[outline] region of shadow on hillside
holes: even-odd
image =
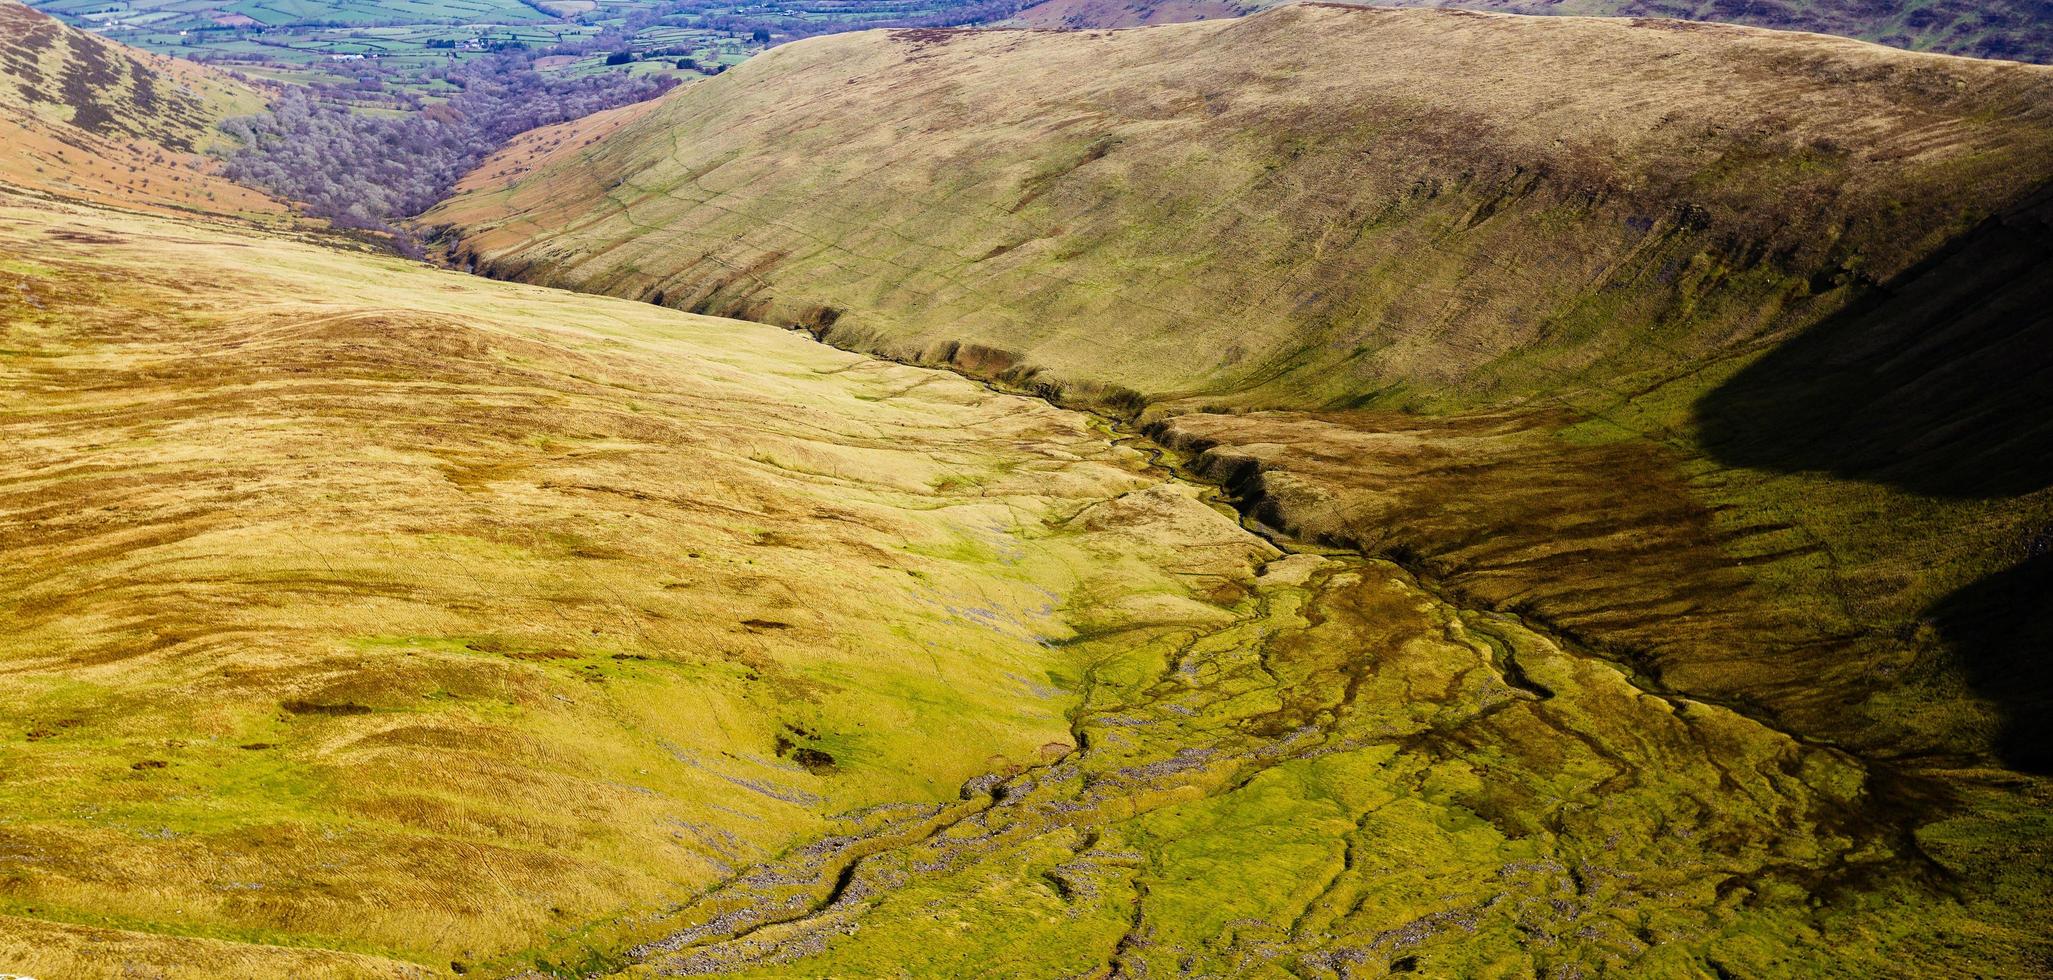
[[[1927,613],[1947,643],[1959,655],[1963,674],[1977,693],[1997,705],[2003,716],[2003,729],[1994,747],[2006,765],[2024,772],[2053,773],[2053,553],[2046,553],[1972,584],[1944,598]]]
[[[1694,413],[1704,446],[1722,463],[1784,472],[1817,471],[1935,498],[1989,500],[2015,497],[2053,487],[2053,185],[2047,185],[2012,208],[1963,234],[1936,254],[1750,366],[1698,401]],[[2006,764],[2025,771],[2053,772],[2053,567],[2053,554],[2034,546],[2023,563],[1960,588],[1927,611],[1975,692],[2001,709],[2005,725],[1994,746]]]
[[[1705,447],[1723,463],[1787,472],[1819,471],[1942,498],[2010,497],[2053,486],[2053,277],[2053,184],[1964,234],[1930,258],[1753,364],[1696,403],[1696,422]]]

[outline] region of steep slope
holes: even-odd
[[[1693,697],[1478,587],[1353,555],[1284,555],[1098,420],[927,369],[842,354],[782,329],[461,276],[216,223],[175,220],[0,188],[0,577],[0,856],[0,970],[49,977],[764,975],[1583,974],[2025,975],[2047,960],[2048,781],[1927,758],[1873,758],[1791,732],[1758,706]],[[1595,461],[1528,451],[1582,424],[1526,405],[1500,430],[1477,431],[1525,509],[1471,500],[1470,517],[1524,522],[1519,574],[1555,577],[1595,552],[1549,492],[1639,504],[1621,538],[1697,514],[1673,469],[1649,465],[1623,490],[1599,478],[1644,459],[1639,442],[1583,440]],[[545,173],[637,130],[661,104],[527,138],[498,166]],[[1302,441],[1325,463],[1376,459],[1337,440],[1367,432],[1368,414],[1171,418],[1232,424],[1235,437],[1329,422]],[[2018,211],[1895,280],[1893,289],[1938,304],[1933,270],[1972,265],[2034,237]],[[1797,401],[1781,380],[1816,363],[1794,345],[1735,380],[1743,403]],[[2035,583],[2011,575],[1955,599],[1937,629],[1987,627],[1982,610]],[[1718,546],[1671,534],[1660,574],[1699,575]],[[1214,445],[1196,459],[1244,491],[1261,462]],[[1299,497],[1276,494],[1262,514],[1293,522]],[[1616,570],[1584,576],[1577,598],[1615,586]],[[1316,508],[1361,488],[1345,468]],[[1967,315],[1946,346],[1993,334]],[[1565,469],[1551,487],[1529,480],[1535,460]],[[1459,472],[1419,486],[1458,500]],[[1689,618],[1641,609],[1642,628]]]
[[[1454,8],[1517,14],[1661,18],[1723,23],[1839,35],[1919,51],[2044,63],[2053,61],[2053,19],[2043,4],[2028,0],[1668,0],[1380,0],[1373,6]],[[1044,0],[1021,11],[1011,22],[1019,26],[1048,29],[1100,29],[1183,22],[1239,16],[1275,6],[1279,0]]]
[[[2039,399],[2053,345],[2035,297],[2050,261],[2042,190],[2053,180],[2053,70],[1905,53],[1840,39],[1693,24],[1300,6],[1236,21],[1095,34],[891,32],[794,44],[591,135],[542,134],[474,175],[467,192],[432,216],[458,226],[457,260],[491,273],[806,327],[833,343],[960,370],[1162,422],[1157,434],[1240,488],[1273,524],[1412,562],[1482,602],[1536,616],[1695,692],[1754,704],[1807,731],[1888,752],[1974,757],[2019,739],[2050,694],[2043,670],[1957,635],[2005,636],[2016,621],[1931,629],[1947,598],[2044,551],[2053,418]],[[1321,409],[1318,416],[1181,414],[1216,409]],[[1839,406],[1863,406],[1846,428],[1822,423]],[[2007,752],[2011,765],[2045,766],[2037,751]]]
[[[462,227],[460,257],[497,273],[820,330],[832,341],[907,357],[953,344],[990,372],[1056,385],[1121,386],[1151,400],[1201,404],[1462,407],[1529,393],[1630,390],[1833,313],[1866,284],[1892,277],[2053,176],[2053,70],[1912,55],[1834,39],[1695,25],[1298,6],[1239,21],[1105,34],[890,32],[793,44],[673,97],[595,144],[575,146],[509,185],[482,169],[463,195],[428,216]]]
[[[1280,554],[1088,418],[939,372],[843,354],[785,330],[474,278],[207,225],[0,196],[0,255],[0,292],[0,619],[0,710],[18,723],[0,738],[0,964],[41,977],[375,977],[751,971],[759,975],[1046,975],[1241,970],[1649,971],[2019,973],[2047,954],[2032,842],[2045,840],[2044,786],[1990,773],[1907,773],[1788,735],[1744,712],[1650,687],[1628,669],[1517,617],[1466,607],[1384,561]],[[1900,784],[1939,795],[1906,812]]]
[[[9,448],[0,478],[0,711],[0,813],[0,965],[40,976],[115,975],[121,958],[188,976],[281,976],[301,945],[365,955],[314,958],[336,975],[406,975],[543,945],[589,921],[686,897],[864,807],[953,799],[965,779],[1067,752],[1066,686],[1077,630],[1204,628],[1219,623],[1272,550],[1074,415],[935,372],[871,362],[777,330],[523,287],[215,228],[7,198],[0,218],[0,438]]]
[[[276,212],[282,208],[265,196],[213,176],[209,162],[200,153],[220,138],[214,127],[224,117],[261,109],[262,99],[255,91],[200,66],[135,51],[66,25],[11,0],[0,0],[0,182],[126,207],[160,211],[198,211],[225,214]]]
[[[0,736],[0,964],[45,977],[401,977],[755,969],[763,975],[1004,975],[1233,969],[1255,957],[1289,968],[1579,969],[2015,973],[2046,953],[2030,841],[2045,839],[2042,788],[1991,773],[1906,773],[1793,737],[1743,712],[1649,688],[1628,669],[1514,617],[1462,606],[1385,562],[1281,555],[1085,417],[938,372],[846,355],[784,330],[472,278],[223,228],[0,197],[0,250],[0,304],[0,598],[0,710],[19,724]],[[1904,782],[1941,797],[1905,812]]]

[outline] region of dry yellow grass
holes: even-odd
[[[455,225],[457,257],[496,274],[817,330],[840,346],[957,363],[1090,400],[1129,389],[1157,404],[1449,407],[1548,392],[1593,407],[1813,323],[1927,256],[1959,232],[2053,177],[2053,69],[1914,54],[1838,38],[1713,25],[1295,5],[1239,20],[1115,32],[872,32],[786,44],[724,75],[676,92],[593,143],[569,138],[545,161],[524,145],[488,165],[427,221]]]
[[[256,91],[202,66],[129,49],[68,26],[10,0],[0,0],[0,182],[137,210],[245,216],[280,214],[284,207],[264,194],[215,177],[213,162],[201,154],[222,139],[214,125],[227,116],[258,111],[264,102]]]
[[[518,148],[429,218],[454,227],[457,262],[498,275],[806,327],[834,344],[937,365],[1160,422],[1159,433],[1273,523],[1328,544],[1388,555],[1425,574],[1461,602],[1516,615],[1629,665],[1653,686],[1852,751],[1881,774],[1859,796],[1896,857],[1747,886],[1765,910],[1803,894],[1819,916],[1800,928],[1776,913],[1733,927],[1729,945],[1560,955],[1551,927],[1505,955],[1492,939],[1424,962],[1455,975],[1590,967],[1736,975],[2009,972],[2044,962],[2047,605],[2053,599],[2053,418],[2042,391],[2053,333],[2053,70],[1912,54],[1841,39],[1687,24],[1295,6],[1235,22],[1074,34],[901,30],[781,47],[721,77],[612,122],[608,134],[557,134]],[[1196,875],[1165,863],[1167,844],[1192,825],[1246,827],[1251,840],[1289,821],[1277,814],[1305,802],[1212,795],[1172,815],[1092,824],[1077,846],[1036,838],[903,892],[828,903],[795,929],[685,929],[654,965],[884,970],[913,956],[937,973],[1040,954],[1046,975],[1086,968],[1042,946],[977,945],[981,931],[1056,918],[1132,915],[1103,969],[1287,956],[1310,944],[1264,917],[1215,922],[1221,938],[1153,951],[1187,917],[1150,918],[1176,882],[1214,875],[1183,907],[1207,911],[1251,892],[1295,906],[1263,889],[1269,867],[1210,854]],[[1497,827],[1561,817],[1544,796],[1523,797],[1520,757],[1561,740],[1537,732],[1457,738],[1484,786],[1462,805]],[[1148,870],[1116,873],[1133,902],[1038,899],[1033,872],[1060,878],[1079,863]],[[1842,913],[1925,902],[1882,897],[1897,881],[1946,880],[1967,908],[1831,925]],[[1967,955],[2008,963],[1974,966],[1911,935],[1960,911]],[[1571,809],[1643,779],[1599,780],[1559,797]],[[1663,813],[1736,806],[1735,793],[1647,804]],[[969,908],[932,942],[921,909]],[[1614,906],[1641,924],[1674,912],[1655,902]],[[948,865],[947,847],[916,848],[913,870]],[[792,872],[808,885],[832,878],[832,859]],[[897,859],[875,862],[877,881],[905,883]],[[1437,873],[1460,863],[1460,846],[1423,861]],[[975,842],[1007,818],[967,818]],[[1366,968],[1403,960],[1371,943]],[[1609,711],[1596,715],[1643,734],[1655,729]],[[862,924],[862,939],[836,943],[835,929]],[[1815,938],[1831,963],[1792,950]]]
[[[2012,970],[2045,952],[2025,852],[2044,787],[1961,773],[1945,789],[1975,806],[1914,826],[1880,790],[1899,776],[1726,707],[1650,690],[1626,669],[1510,617],[1463,608],[1386,563],[1281,555],[1082,416],[936,372],[850,356],[774,328],[475,278],[236,230],[9,197],[0,211],[0,621],[0,948],[0,970],[49,977],[491,976],[734,969],[757,975],[1045,975],[1257,963],[1314,974],[1347,965],[1526,974],[1560,967],[1665,972]]]
[[[1360,557],[1282,556],[1089,419],[940,373],[852,357],[775,328],[472,278],[232,229],[6,195],[0,209],[0,718],[0,956],[0,970],[45,976],[425,976],[745,970],[761,976],[1440,972],[1452,975],[2015,975],[2046,962],[2048,782],[1951,758],[1878,759],[1781,730],[1740,674],[1734,704],[1668,691],[1574,635],[1595,623],[1657,649],[1786,631],[1788,609],[1755,606],[1694,486],[1651,449],[1544,412],[1446,421],[1349,414],[1189,417],[1165,430],[1235,477],[1278,464],[1265,515],[1348,542],[1382,531],[1450,563],[1439,583]],[[1060,141],[1117,113],[1133,146],[1176,147],[1178,119],[1212,110],[1135,72],[988,148],[832,112],[933,112],[848,90],[843,65],[802,44],[765,59],[815,99],[748,92],[737,146],[690,147],[659,122],[686,97],[531,135],[473,181],[507,180],[570,235],[537,242],[619,277],[581,283],[638,297],[710,274],[714,288],[665,302],[755,304],[787,260],[664,253],[673,192],[742,158],[668,171],[686,153],[752,153],[752,179],[685,208],[770,238],[832,232],[807,262],[824,289],[870,287],[882,266],[928,286],[971,231],[1070,213],[1085,236],[983,257],[1099,266],[1033,294],[994,287],[985,309],[1044,351],[1117,349],[1081,387],[1315,402],[1362,380],[1303,368],[1249,374],[1204,341],[1344,329],[1342,321],[1276,317],[1273,289],[1373,267],[1328,239],[1216,238],[1256,252],[1193,254],[1202,221],[1261,224],[1249,211],[1184,211],[1114,146]],[[1872,72],[1845,104],[1895,106],[1873,145],[1924,150],[1842,176],[1714,159],[1708,225],[1684,212],[1661,235],[1715,252],[1718,234],[1810,235],[1821,216],[1966,173],[1975,179],[1843,236],[1885,271],[2034,178],[2037,116],[1925,132],[1905,122],[2039,92],[2040,75],[1841,51],[1739,33],[1723,53],[1612,25],[1562,29],[1689,69],[1656,95],[1701,97],[1705,66],[1744,64],[1831,89],[1841,71]],[[1382,368],[1431,381],[1450,404],[1528,391],[1521,357],[1607,364],[1646,339],[1629,329],[1492,351],[1462,343],[1520,339],[1490,305],[1534,295],[1517,234],[1588,243],[1608,204],[1563,213],[1559,186],[1496,198],[1506,173],[1438,188],[1392,232],[1423,296],[1457,273],[1489,294],[1440,320],[1399,303]],[[1032,93],[1024,37],[915,33],[862,40],[890,73]],[[810,150],[838,137],[886,155],[915,140],[953,154],[940,169],[882,178],[909,193],[856,203],[905,219],[881,230],[824,189],[877,190]],[[1331,100],[1350,84],[1310,61],[1287,59],[1216,91],[1222,115],[1288,136],[1296,78]],[[1326,201],[1333,172],[1384,194],[1392,179],[1285,140],[1234,158],[1276,165],[1247,202]],[[1299,261],[1226,315],[1165,339],[1145,291],[1195,303],[1271,254]],[[1473,46],[1438,58],[1504,60],[1534,35],[1518,21],[1390,15],[1378,24]],[[1713,301],[1737,287],[1714,268],[1679,301],[1715,309],[1676,328],[1713,349],[1759,326]],[[1190,54],[1188,31],[1136,41],[1084,38],[1065,64],[1083,69]],[[627,182],[588,198],[563,176],[646,150],[671,189]],[[1562,180],[1609,178],[1628,209],[1658,154],[1599,164],[1569,154]],[[1031,382],[1006,349],[942,342],[909,352]],[[1507,83],[1499,150],[1550,153],[1540,136],[1582,104],[1528,127]],[[887,319],[867,336],[820,305],[797,317],[838,339],[916,346]],[[1340,15],[1316,11],[1237,24],[1229,38],[1276,38]],[[1146,250],[1091,249],[1136,198]],[[1476,136],[1459,126],[1384,140],[1400,157]],[[1631,100],[1583,134],[1619,139],[1654,109]],[[1791,211],[1748,195],[1791,185],[1826,194]],[[1057,150],[1052,171],[1005,160],[1006,146]],[[898,284],[874,307],[924,311]],[[1006,177],[950,183],[995,159]],[[1814,706],[1842,690],[1807,676]],[[1014,209],[975,209],[994,185]],[[1476,249],[1445,246],[1456,218]],[[1669,420],[1657,398],[1624,409]]]
[[[1530,15],[1661,18],[1730,23],[1783,30],[1817,32],[1878,42],[1913,50],[2041,63],[2053,61],[2053,26],[2029,0],[1786,0],[1734,3],[1725,0],[1381,0],[1368,6],[1453,8]],[[1020,11],[1008,24],[1035,28],[1096,29],[1174,23],[1239,16],[1278,5],[1279,0],[1044,0]]]
[[[1933,472],[2017,487],[2002,460],[1932,454],[1933,431],[1977,430],[1992,447],[2032,428],[2032,407],[1990,401],[2030,387],[2031,341],[2008,338],[2033,301],[2001,297],[2040,275],[2033,208],[2012,205],[2047,180],[2051,70],[1915,55],[1844,40],[1712,26],[1300,7],[1237,22],[1088,35],[897,32],[801,44],[591,131],[550,134],[480,170],[436,217],[459,222],[462,257],[501,274],[810,326],[834,343],[959,367],[1059,395],[1161,413],[1208,405],[1510,408],[1535,440],[1464,441],[1453,427],[1420,422],[1454,479],[1438,492],[1344,449],[1392,424],[1373,415],[1302,420],[1280,438],[1262,420],[1190,420],[1214,444],[1293,447],[1296,469],[1338,493],[1391,499],[1404,524],[1308,520],[1360,544],[1407,541],[1454,577],[1489,577],[1491,601],[1540,613],[1706,692],[1749,697],[1808,718],[1805,729],[1899,749],[1978,750],[2001,740],[1999,711],[1974,705],[1939,643],[1903,643],[1930,604],[2013,560],[2010,544],[2042,526],[2050,495],[1974,507],[1927,500]],[[1823,440],[1889,463],[1841,468],[1880,486],[1828,489],[1764,472],[1721,472],[1704,455],[1762,456],[1742,443],[1794,430],[1783,410],[1725,409],[1721,445],[1706,447],[1694,402],[1763,352],[1818,323],[1831,324],[1812,377],[1860,352],[1848,375],[1881,378],[1898,345],[1940,346],[1945,373],[1865,385],[1867,422]],[[1829,468],[1845,452],[1785,450],[1775,468]],[[1939,303],[1974,312],[1967,327],[1919,318]],[[1978,229],[1971,251],[1960,233],[1993,210],[2020,231]],[[1924,391],[1988,389],[1988,394],[1927,408]],[[1590,451],[1544,434],[1584,419],[1574,440],[1615,443]],[[1911,284],[1899,275],[1933,253],[1952,256]],[[1915,698],[1894,690],[1908,672],[1931,681]],[[1464,481],[1464,466],[1486,467],[1504,482]],[[1485,538],[1517,561],[1483,560]]]
[[[479,279],[221,229],[11,198],[0,213],[0,573],[0,773],[0,906],[6,969],[49,976],[115,975],[127,963],[180,976],[270,975],[317,963],[390,975],[513,954],[593,922],[681,897],[820,829],[829,815],[871,805],[950,798],[969,776],[1034,760],[1068,734],[1048,641],[1132,621],[1204,623],[1224,616],[1207,598],[1272,551],[1075,416],[941,374],[846,355],[784,331]],[[228,948],[198,938],[353,951],[379,960]],[[108,945],[50,922],[119,930]],[[1071,517],[1117,496],[1123,507],[1081,523]]]
[[[1545,615],[1702,692],[1745,697],[1807,718],[1805,730],[1899,750],[1978,753],[2008,739],[2003,718],[2031,716],[2041,685],[1963,681],[1975,658],[1919,626],[1948,595],[2031,556],[2048,518],[2046,409],[2021,394],[2044,384],[2047,187],[2053,187],[2053,68],[1915,54],[1837,38],[1716,25],[1298,5],[1235,21],[1103,33],[886,31],[793,44],[595,132],[508,154],[430,218],[456,225],[456,258],[500,275],[809,327],[834,344],[954,367],[1034,390],[1155,418],[1196,409],[1327,409],[1318,419],[1191,419],[1186,427],[1310,476],[1337,496],[1385,499],[1423,521],[1305,521],[1360,543],[1412,541],[1448,575],[1491,578],[1491,601]],[[1418,423],[1451,477],[1435,492],[1346,447],[1387,444],[1391,411],[1470,420]],[[1531,430],[1532,440],[1463,440],[1475,421]],[[1532,548],[1507,565],[1483,555]]]

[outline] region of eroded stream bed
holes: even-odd
[[[1199,626],[1187,615],[1094,628],[1103,612],[1078,604],[1060,611],[1078,635],[1051,647],[1073,697],[1069,740],[1044,745],[1040,765],[1008,765],[965,783],[957,801],[876,808],[845,816],[831,834],[751,869],[634,930],[659,937],[591,962],[628,975],[1380,976],[1392,973],[1574,977],[1600,974],[1745,976],[1814,969],[1851,975],[1896,971],[1880,946],[1848,955],[1853,938],[1938,932],[1962,910],[1945,886],[1946,873],[1876,801],[1869,767],[1840,749],[1804,742],[1729,707],[1651,688],[1626,665],[1585,652],[1510,614],[1465,607],[1394,563],[1333,549],[1301,547],[1232,508],[1216,488],[1171,475],[1175,457],[1143,436],[1102,426],[1107,435],[1268,542],[1272,554],[1250,565],[1191,569],[1219,616]],[[1130,522],[1150,490],[1089,507],[1049,533]]]
[[[741,878],[678,914],[676,934],[635,950],[646,971],[683,975],[753,969],[767,975],[819,974],[1210,975],[1273,971],[1313,975],[1373,975],[1433,964],[1435,972],[1552,975],[1633,964],[1684,969],[1743,958],[1749,929],[1794,930],[1816,888],[1893,855],[1856,816],[1864,772],[1845,756],[1808,747],[1721,708],[1645,695],[1609,663],[1573,654],[1505,617],[1450,608],[1386,562],[1293,555],[1267,563],[1229,625],[1209,631],[1139,629],[1075,642],[1064,651],[1084,696],[1073,716],[1074,748],[1053,764],[970,784],[961,803],[879,815]]]

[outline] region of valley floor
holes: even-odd
[[[168,221],[15,195],[0,204],[0,712],[16,722],[0,741],[0,969],[40,976],[832,975],[1137,976],[1593,975],[2024,975],[2047,962],[2038,906],[2051,794],[2043,781],[1990,771],[1903,773],[1782,732],[1745,712],[1649,687],[1630,670],[1515,616],[1477,608],[1394,565],[1343,554],[1286,553],[1095,419],[937,372],[850,355],[772,327],[475,278],[220,226]]]

